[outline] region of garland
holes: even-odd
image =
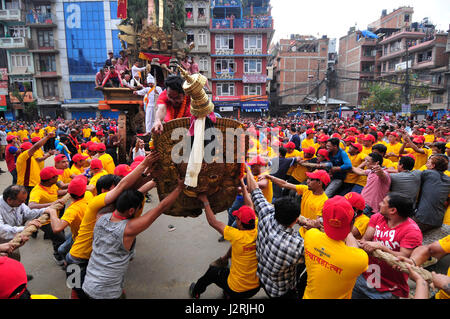
[[[181,107],[180,108],[176,117],[174,117],[175,107],[172,107],[171,114],[171,119],[175,119],[183,117],[183,115],[184,115],[188,100],[189,97],[186,94],[185,97]]]

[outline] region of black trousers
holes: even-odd
[[[230,271],[230,269],[226,267],[216,267],[210,266],[205,274],[199,279],[195,285],[194,290],[194,294],[200,294],[204,293],[209,285],[213,283],[215,284],[224,290],[224,294],[231,299],[245,299],[250,298],[256,294],[260,289],[259,285],[257,288],[243,292],[236,292],[231,289],[228,285],[227,281]]]
[[[44,225],[40,228],[44,233],[44,239],[50,239],[52,243],[54,254],[57,255],[59,246],[65,242],[65,239],[64,232],[54,233],[51,227],[51,223]]]

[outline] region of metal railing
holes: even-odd
[[[26,23],[29,24],[42,24],[46,25],[51,24],[56,24],[56,16],[50,13],[43,14],[35,13],[28,13],[26,16]]]
[[[28,39],[23,37],[2,37],[4,38],[0,38],[0,47],[3,48],[7,49],[14,48],[27,48],[28,46]]]
[[[268,17],[256,18],[230,19],[211,19],[211,29],[273,29],[273,21],[272,17],[266,16]]]
[[[21,19],[21,13],[20,9],[2,9],[4,10],[0,10],[0,21],[16,21]]]

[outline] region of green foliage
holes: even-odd
[[[368,97],[361,101],[363,108],[369,110],[373,110],[388,111],[397,112],[401,110],[401,89],[398,87],[394,87],[386,84],[374,83],[369,86],[369,97]]]
[[[159,1],[164,1],[164,9],[163,26],[163,30],[167,33],[171,34],[172,24],[178,30],[183,30],[186,12],[185,9],[185,0],[155,0],[155,6],[156,16],[159,17]]]

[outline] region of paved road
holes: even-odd
[[[137,237],[135,258],[130,264],[125,279],[125,290],[128,298],[137,298],[180,299],[189,298],[188,289],[191,282],[195,281],[206,272],[209,263],[225,253],[229,247],[229,242],[218,242],[219,234],[207,224],[204,214],[197,218],[190,218],[174,217],[163,215],[159,217],[151,227]],[[24,246],[20,248],[22,261],[28,273],[35,277],[28,285],[30,292],[34,294],[50,294],[62,299],[70,299],[70,290],[65,283],[65,272],[53,261],[51,242],[43,239],[43,233],[41,230],[36,239],[31,238]],[[201,298],[217,299],[222,297],[222,291],[216,286],[211,284]],[[10,173],[0,174],[0,193],[12,182]],[[144,213],[155,206],[158,202],[156,189],[151,191],[153,202],[145,205]],[[227,212],[222,212],[217,215],[221,221],[227,223]],[[267,298],[262,289],[254,298]],[[46,160],[46,166],[53,164],[53,158]],[[7,171],[5,162],[0,162],[0,167]],[[176,226],[174,231],[169,231],[168,225]]]

